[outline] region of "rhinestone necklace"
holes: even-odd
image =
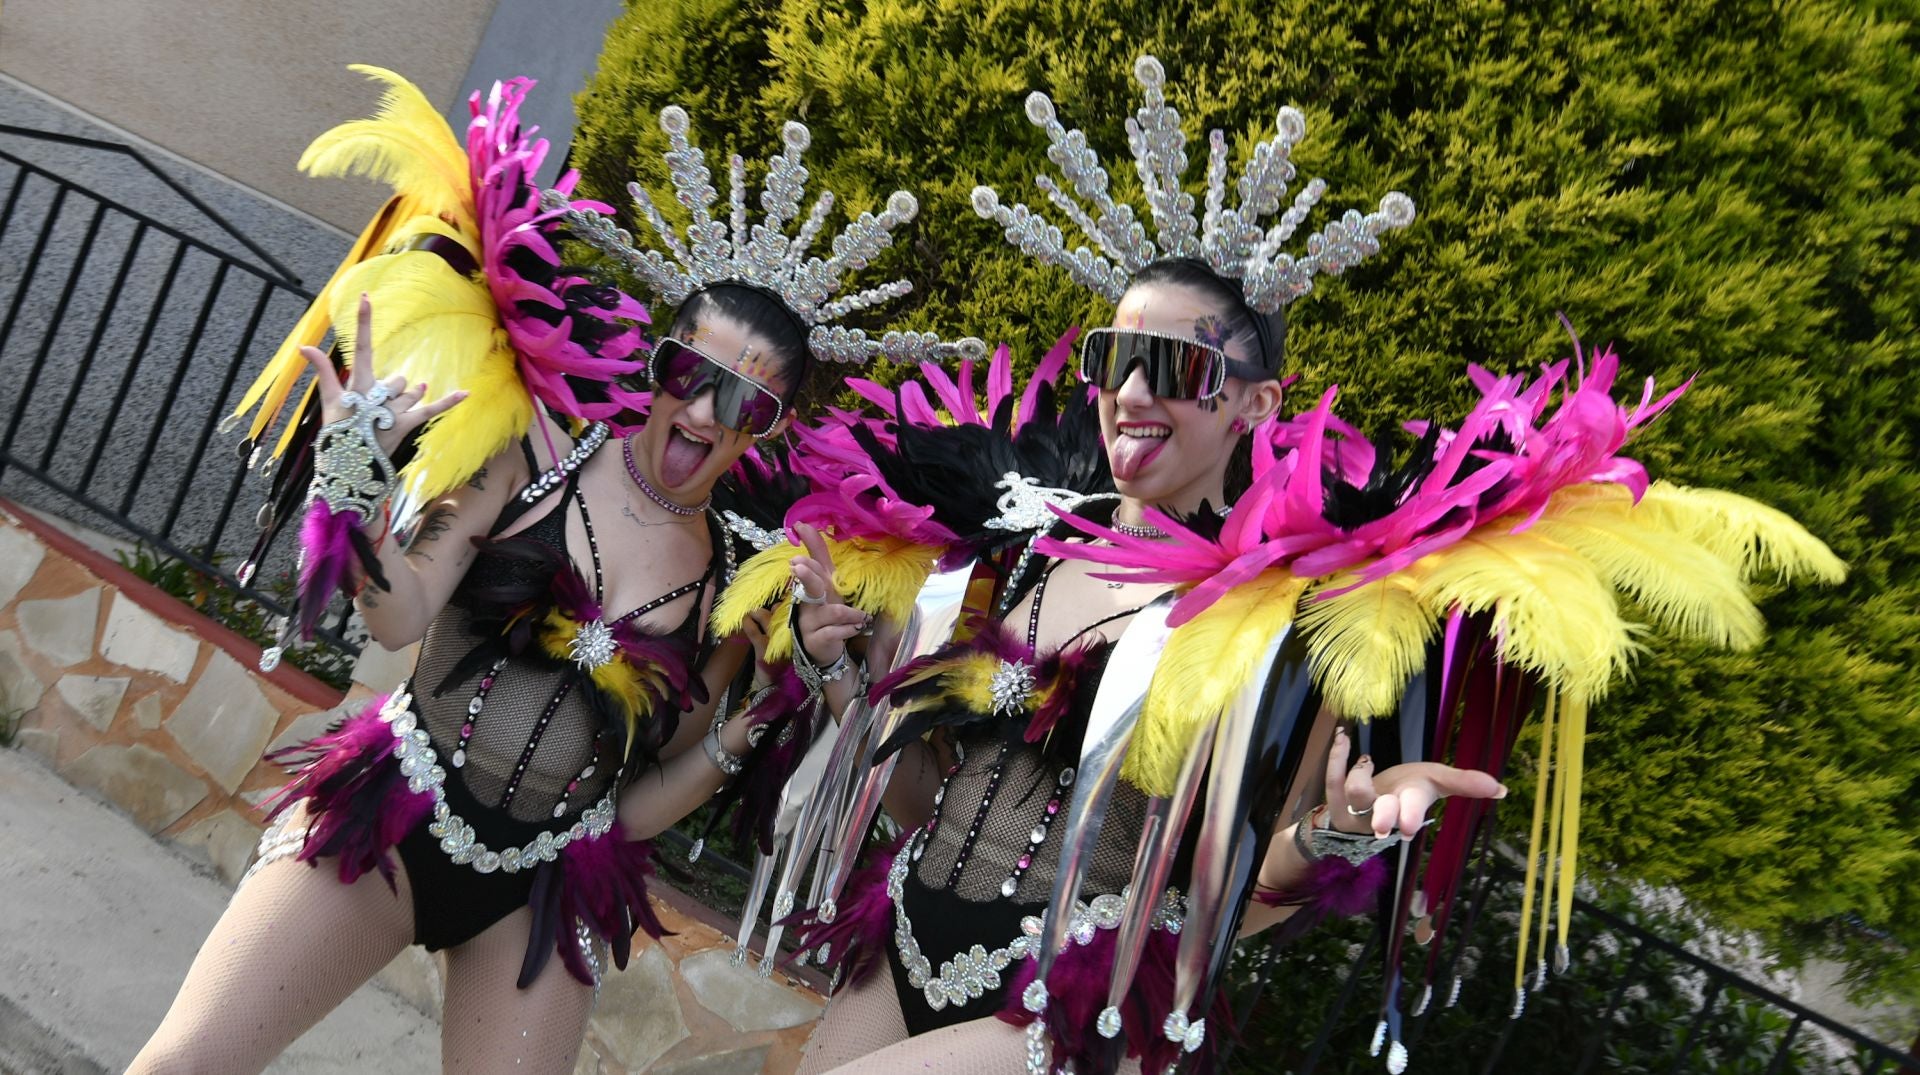
[[[623,456],[626,468],[632,480],[645,495],[658,506],[676,515],[687,517],[698,515],[711,504],[711,494],[695,506],[683,506],[670,500],[650,483],[637,467],[632,448],[632,437],[623,438]]]

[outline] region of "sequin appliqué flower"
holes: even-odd
[[[1035,686],[1034,668],[1024,662],[1007,661],[1003,659],[989,680],[989,688],[995,715],[1011,714],[1024,708],[1032,694]]]
[[[581,624],[569,646],[569,655],[580,669],[590,672],[611,661],[617,650],[617,645],[611,628],[598,618]]]

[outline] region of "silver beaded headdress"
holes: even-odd
[[[1240,281],[1248,308],[1268,314],[1311,292],[1316,274],[1337,275],[1378,250],[1380,233],[1410,225],[1416,212],[1411,198],[1400,192],[1387,193],[1373,213],[1350,211],[1307,239],[1303,257],[1280,252],[1327,190],[1323,179],[1310,179],[1269,229],[1259,222],[1278,211],[1297,173],[1290,152],[1306,132],[1305,116],[1292,106],[1279,109],[1274,137],[1259,143],[1237,182],[1238,206],[1227,207],[1227,143],[1222,130],[1210,131],[1204,214],[1196,219],[1194,197],[1181,188],[1188,163],[1179,114],[1164,98],[1165,71],[1155,56],[1141,56],[1133,71],[1143,90],[1143,104],[1126,123],[1128,142],[1156,231],[1157,242],[1149,239],[1132,206],[1113,199],[1107,174],[1082,130],[1062,127],[1050,98],[1037,90],[1026,99],[1026,114],[1051,140],[1048,155],[1068,184],[1066,189],[1045,173],[1035,178],[1042,191],[1098,248],[1067,248],[1060,229],[1024,204],[1003,205],[992,188],[977,186],[971,196],[976,213],[1001,225],[1009,242],[1036,259],[1067,269],[1075,281],[1117,303],[1134,274],[1159,258],[1195,258],[1223,279]]]
[[[898,362],[987,357],[984,341],[970,337],[948,342],[926,333],[890,330],[874,340],[863,330],[833,323],[850,314],[908,294],[912,284],[901,279],[834,299],[847,273],[861,270],[892,241],[891,230],[916,216],[919,203],[905,190],[893,192],[880,214],[863,212],[831,241],[829,257],[808,256],[836,200],[831,192],[821,192],[795,235],[788,236],[785,225],[797,218],[809,174],[801,159],[811,140],[807,126],[790,120],[782,130],[783,151],[770,159],[760,203],[764,219],[748,227],[745,163],[738,154],[730,158],[730,217],[716,220],[711,209],[717,197],[703,150],[688,141],[689,119],[685,109],[673,104],[661,110],[659,121],[671,147],[664,155],[676,197],[692,219],[683,239],[664,218],[645,189],[635,182],[626,187],[638,211],[658,235],[666,251],[637,248],[632,235],[598,212],[572,209],[566,196],[550,190],[543,195],[543,208],[566,214],[571,232],[638,275],[667,304],[676,306],[699,289],[722,283],[744,283],[776,295],[809,330],[809,349],[824,361],[863,362],[881,354]]]

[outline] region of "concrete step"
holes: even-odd
[[[195,954],[229,899],[229,890],[208,871],[154,840],[121,814],[77,790],[17,750],[0,750],[0,1073],[122,1071],[161,1019]],[[438,1028],[428,1015],[371,984],[356,992],[267,1069],[285,1075],[349,1072],[368,1075],[408,1075],[439,1071]]]

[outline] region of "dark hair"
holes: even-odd
[[[1278,375],[1284,360],[1286,325],[1283,308],[1262,316],[1248,307],[1239,286],[1215,274],[1205,263],[1193,258],[1178,257],[1155,260],[1133,275],[1130,285],[1164,284],[1188,287],[1206,295],[1218,303],[1227,331],[1225,340],[1244,339],[1250,342],[1257,365]]]
[[[720,318],[734,323],[769,342],[781,376],[788,382],[787,397],[790,404],[798,399],[806,383],[811,364],[811,353],[807,343],[808,327],[784,303],[765,290],[743,283],[718,283],[695,292],[679,307],[668,333],[677,336],[689,331],[703,318]]]

